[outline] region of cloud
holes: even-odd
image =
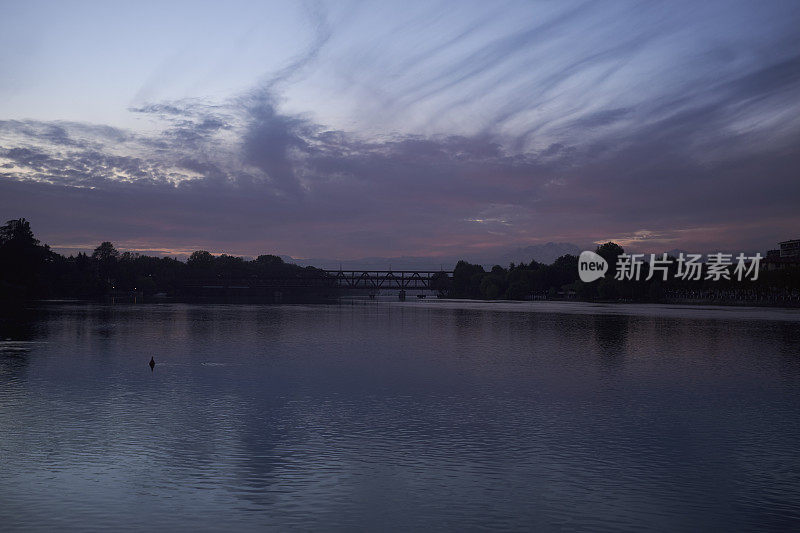
[[[152,124],[148,130],[134,131],[76,122],[42,121],[0,121],[0,208],[7,218],[26,216],[44,242],[70,247],[91,246],[110,238],[124,248],[187,250],[198,248],[248,255],[269,252],[305,257],[411,256],[455,256],[554,241],[587,244],[617,235],[633,248],[652,252],[670,248],[763,250],[793,235],[800,223],[796,202],[800,195],[800,112],[800,54],[792,38],[774,40],[757,61],[735,43],[724,43],[685,59],[680,83],[660,75],[640,92],[610,93],[615,84],[641,85],[642,71],[664,46],[662,41],[684,36],[675,18],[656,23],[658,13],[643,7],[648,23],[632,29],[619,20],[602,27],[601,5],[589,3],[554,11],[539,24],[517,28],[487,41],[480,24],[469,23],[441,37],[442,47],[423,47],[397,60],[417,77],[398,76],[378,100],[389,115],[415,112],[435,101],[433,122],[484,97],[492,101],[480,127],[437,134],[387,130],[380,134],[331,128],[311,114],[286,111],[286,97],[299,79],[313,75],[336,32],[322,8],[311,6],[315,33],[306,49],[245,93],[222,101],[191,99],[142,104],[130,110]],[[521,75],[557,47],[560,61],[543,62],[533,76]],[[569,39],[582,30],[595,49]],[[350,70],[372,65],[367,53]]]
[[[1,207],[8,216],[28,216],[51,244],[88,246],[107,238],[135,248],[203,248],[252,255],[270,250],[301,256],[353,257],[360,255],[448,255],[552,240],[582,242],[649,229],[653,234],[685,238],[687,229],[716,226],[720,242],[734,244],[737,228],[763,221],[761,241],[742,243],[759,249],[786,235],[798,220],[795,201],[800,192],[793,170],[800,165],[796,132],[773,151],[729,155],[724,161],[707,162],[692,151],[691,135],[702,127],[687,114],[648,126],[652,133],[618,138],[619,145],[557,147],[538,153],[513,153],[488,136],[400,136],[366,141],[346,132],[329,130],[304,118],[280,113],[269,98],[224,109],[224,122],[190,105],[173,119],[192,138],[190,143],[170,125],[153,137],[66,124],[13,124],[18,146],[0,150],[0,159],[14,166],[0,170]],[[58,130],[61,141],[53,144],[51,132]],[[701,237],[713,243],[713,234]]]

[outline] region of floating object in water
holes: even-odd
[[[151,371],[153,371],[155,364],[156,364],[153,357],[151,355],[151,362],[150,360],[149,365],[151,369]]]

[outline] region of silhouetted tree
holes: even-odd
[[[231,278],[242,278],[247,276],[247,269],[243,258],[224,254],[222,254],[215,258],[215,269],[218,276],[230,279]]]
[[[192,268],[209,269],[213,266],[214,261],[214,257],[210,252],[203,250],[199,250],[193,252],[189,257],[187,261],[187,265]]]
[[[489,273],[482,277],[480,284],[480,292],[482,297],[488,299],[495,299],[506,294],[508,272],[498,265],[495,265]]]
[[[607,279],[613,278],[616,271],[617,258],[624,253],[624,248],[613,242],[606,242],[596,248],[595,253],[596,253],[605,259],[608,264],[608,270],[604,277]]]
[[[35,238],[29,222],[24,218],[13,220],[8,220],[4,226],[0,227],[0,245],[6,247],[14,247],[18,249],[29,249],[39,245],[39,240]]]
[[[120,255],[111,242],[105,240],[93,251],[92,258],[96,263],[101,282],[102,280],[107,285],[112,287],[115,282],[118,274],[117,263]]]
[[[13,220],[8,220],[4,226],[0,227],[0,294],[19,297],[34,297],[40,295],[44,288],[43,271],[53,255],[48,246],[40,246],[39,242],[34,236],[29,222],[23,218]]]
[[[120,253],[115,248],[112,243],[108,241],[104,241],[93,251],[92,257],[95,261],[110,263],[108,262],[116,261],[120,257]]]
[[[556,259],[554,263],[548,268],[549,276],[548,285],[557,289],[562,289],[564,286],[572,283],[578,279],[578,257],[567,254]]]
[[[278,256],[269,254],[259,255],[255,261],[257,264],[267,266],[281,266],[285,264],[282,258]]]
[[[480,265],[474,265],[460,259],[453,271],[452,296],[459,298],[480,298],[480,284],[485,273],[484,268]]]
[[[448,295],[452,287],[452,281],[446,273],[442,272],[437,272],[432,275],[430,281],[430,285],[431,289],[437,291],[438,295],[443,297]]]

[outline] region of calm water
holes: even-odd
[[[199,530],[264,528],[315,530],[468,530],[481,529],[606,530],[797,530],[800,525],[800,311],[536,303],[512,304],[417,301],[346,304],[336,306],[54,305],[5,314],[0,325],[0,519],[3,529]],[[158,363],[153,373],[147,365],[152,354]]]

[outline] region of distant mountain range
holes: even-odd
[[[285,262],[294,263],[301,266],[311,266],[331,270],[399,270],[452,270],[457,260],[450,258],[413,257],[408,256],[396,257],[369,257],[357,259],[342,260],[323,258],[316,258],[296,259],[289,256],[281,256]]]
[[[417,257],[411,256],[389,257],[371,257],[349,260],[341,260],[322,258],[316,258],[296,259],[289,256],[280,256],[287,262],[291,262],[303,266],[314,266],[319,268],[336,270],[341,269],[406,270],[410,269],[427,270],[451,270],[460,259],[479,264],[488,269],[497,264],[507,268],[511,262],[518,263],[524,262],[529,263],[532,259],[542,263],[550,264],[559,257],[566,254],[579,255],[582,249],[576,245],[569,243],[550,243],[538,244],[505,251],[500,251],[482,254],[466,254],[461,257]]]
[[[567,254],[575,255],[579,255],[582,250],[579,246],[569,243],[557,243],[549,242],[545,244],[538,244],[512,250],[502,255],[500,265],[505,266],[512,262],[517,263],[523,262],[528,263],[532,260],[542,263],[549,264],[553,263],[557,258]]]
[[[320,268],[334,270],[363,269],[372,270],[452,270],[460,258],[488,269],[497,264],[507,268],[510,263],[529,263],[533,260],[549,265],[564,254],[578,255],[584,250],[594,250],[597,246],[593,244],[583,248],[571,243],[559,243],[549,242],[544,244],[536,244],[504,251],[500,250],[479,254],[465,254],[459,257],[421,257],[411,256],[389,257],[368,257],[359,259],[343,260],[320,258],[296,259],[289,256],[281,256],[285,261],[304,266],[314,266]],[[690,253],[682,249],[674,249],[666,252],[673,257],[678,257],[680,253]],[[733,252],[722,250],[727,253]]]

